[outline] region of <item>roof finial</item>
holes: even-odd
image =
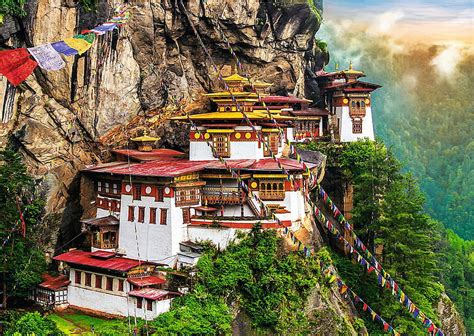
[[[339,69],[339,64],[337,61],[335,64],[335,70],[338,71]]]
[[[352,60],[350,61],[349,70],[353,70],[353,65]]]
[[[234,72],[232,73],[237,74],[238,74],[238,70],[237,63],[235,63],[234,66]]]

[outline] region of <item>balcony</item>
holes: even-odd
[[[245,200],[245,195],[242,190],[237,187],[229,187],[211,186],[207,186],[202,188],[202,203],[207,204],[242,204]]]
[[[260,190],[259,197],[260,195],[260,199],[265,200],[274,200],[283,201],[285,198],[285,192],[284,190],[272,191],[266,191]]]
[[[290,220],[281,220],[279,224],[277,220],[271,218],[245,217],[217,216],[192,216],[190,224],[192,226],[201,226],[213,228],[224,228],[247,229],[252,229],[257,223],[261,225],[262,228],[269,229],[269,228],[280,229],[284,227],[290,227],[292,223]]]

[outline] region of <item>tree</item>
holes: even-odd
[[[34,237],[34,227],[42,215],[43,203],[41,199],[35,197],[33,180],[28,174],[19,154],[9,149],[0,152],[0,247],[2,257],[0,268],[2,274],[3,300],[3,307],[6,308],[8,295],[13,295],[23,297],[27,296],[29,290],[41,281],[41,275],[46,269],[45,258],[40,248],[36,243]]]
[[[7,336],[61,336],[66,335],[59,330],[54,321],[53,321],[46,317],[41,316],[37,311],[32,313],[28,313],[24,315],[14,323],[12,327],[7,330],[5,334]]]

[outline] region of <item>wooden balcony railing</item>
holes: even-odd
[[[202,202],[209,204],[240,204],[244,201],[245,197],[243,191],[236,187],[227,187],[211,186],[207,186],[202,188]]]
[[[264,191],[260,190],[259,195],[262,200],[284,200],[285,196],[285,192],[283,191]]]

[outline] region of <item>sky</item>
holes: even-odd
[[[444,44],[457,43],[467,46],[474,46],[474,0],[454,0],[448,1],[416,0],[324,0],[324,16],[326,20],[343,22],[347,21],[356,22],[367,27],[367,29],[389,34],[393,37],[408,43],[416,44],[421,43],[430,45],[435,44]]]

